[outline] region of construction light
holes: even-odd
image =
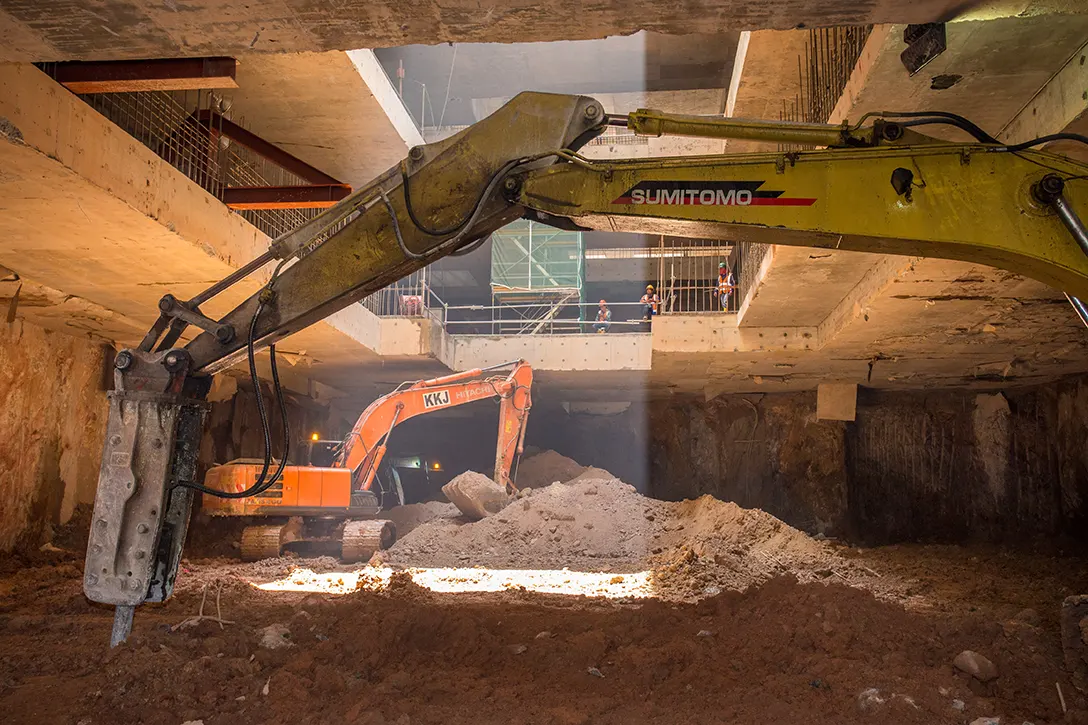
[[[320,439],[319,435],[317,432],[313,432],[311,436],[311,440],[316,442]]]
[[[442,469],[440,462],[436,461],[435,460],[432,464],[432,470],[437,471],[441,471]]]

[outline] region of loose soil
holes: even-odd
[[[750,511],[706,497],[680,504],[648,500],[603,470],[579,471],[560,485],[544,484],[484,521],[468,524],[447,504],[426,504],[390,513],[403,526],[401,542],[385,555],[394,568],[347,567],[332,559],[282,559],[246,564],[225,557],[186,560],[173,600],[139,608],[130,642],[111,651],[107,647],[112,610],[88,603],[81,592],[82,554],[77,550],[45,551],[0,569],[0,704],[5,723],[146,723],[155,725],[264,723],[463,724],[472,723],[929,723],[965,724],[983,716],[1001,716],[1001,723],[1088,723],[1088,702],[1063,672],[1056,615],[1064,595],[1088,592],[1084,559],[975,548],[905,546],[863,550],[814,539],[759,511]],[[649,571],[656,598],[607,598],[533,593],[516,588],[490,593],[441,594],[419,587],[401,567],[459,566],[466,581],[493,568],[539,568],[618,572]],[[994,661],[1000,676],[986,685],[954,670],[951,660],[968,648]],[[267,581],[306,588],[324,577],[326,593],[259,590]],[[204,598],[204,615],[222,614],[224,625],[208,620],[177,626],[196,615]],[[1063,715],[1055,683],[1061,686],[1069,713]],[[262,648],[262,638],[289,646]]]

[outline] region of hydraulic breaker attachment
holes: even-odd
[[[203,401],[207,386],[205,380],[188,378],[189,356],[184,350],[172,349],[158,354],[126,349],[118,354],[115,365],[115,390],[109,394],[109,413],[106,437],[84,571],[84,591],[90,600],[117,606],[111,647],[127,639],[134,607],[146,601],[163,602],[172,592],[186,535],[193,492],[184,485],[195,481],[197,456],[207,407]]]

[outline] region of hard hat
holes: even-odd
[[[647,290],[651,290],[651,292],[654,288],[652,284],[648,284],[646,288]]]
[[[722,269],[726,268],[726,264],[723,262],[719,264],[719,269]]]

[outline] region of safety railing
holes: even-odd
[[[737,309],[737,287],[734,271],[732,280],[726,275],[724,283],[718,283],[720,264],[725,264],[727,272],[736,269],[738,249],[731,245],[723,248],[714,246],[696,247],[664,248],[664,254],[658,258],[658,276],[656,292],[660,299],[661,314],[684,314],[735,313]]]
[[[611,321],[598,322],[597,318],[598,304],[572,302],[556,304],[541,303],[489,305],[468,305],[444,306],[442,310],[444,327],[449,334],[464,335],[544,335],[642,333],[649,332],[651,323],[646,318],[647,305],[636,302],[621,302],[607,305],[612,314]]]
[[[425,267],[361,300],[361,304],[376,315],[386,317],[424,317],[430,302],[429,288],[427,284],[427,268]]]
[[[754,294],[760,282],[760,272],[764,262],[772,247],[767,244],[747,242],[739,244],[739,252],[736,277],[738,282],[734,302],[737,310],[741,309]]]

